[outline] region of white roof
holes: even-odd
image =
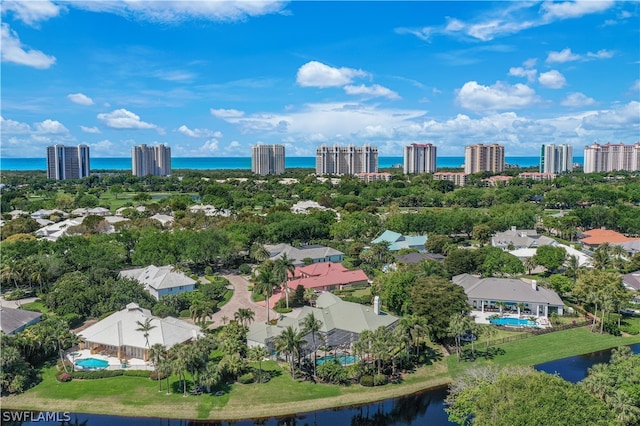
[[[149,310],[141,308],[136,303],[129,303],[126,308],[107,317],[95,324],[76,334],[86,341],[111,346],[124,346],[145,348],[146,342],[143,332],[136,330],[150,318],[152,328],[149,332],[149,346],[159,343],[163,345],[168,349],[175,345],[191,340],[195,340],[203,335],[200,327],[172,317],[162,318],[154,317]]]
[[[173,288],[192,285],[196,283],[196,281],[179,271],[174,271],[171,266],[166,266],[158,267],[154,265],[150,265],[149,267],[125,270],[119,272],[121,276],[134,279],[145,285],[145,287],[150,287],[156,290]]]

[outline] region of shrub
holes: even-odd
[[[28,296],[28,294],[25,290],[19,289],[15,289],[9,293],[4,296],[5,300],[9,301],[22,299]]]
[[[153,371],[147,370],[122,370],[124,371],[123,375],[125,376],[140,377],[149,378],[152,372]]]
[[[382,374],[376,374],[373,378],[374,387],[375,386],[382,386],[387,384],[388,382],[388,378],[386,375]]]
[[[369,375],[365,375],[360,378],[360,385],[367,387],[373,387],[374,385],[374,377]]]
[[[614,336],[620,336],[621,334],[620,329],[615,321],[608,321],[604,323],[604,330],[605,332]]]
[[[246,264],[241,264],[238,270],[240,274],[245,275],[249,275],[251,272],[251,266],[245,263]]]
[[[123,370],[99,370],[97,371],[75,371],[71,373],[73,378],[78,379],[89,380],[107,378],[121,376],[125,375]]]
[[[619,330],[626,333],[631,335],[635,335],[640,334],[640,329],[632,325],[628,324],[625,324],[621,325]]]
[[[149,373],[149,378],[152,380],[162,380],[166,378],[167,376],[167,374],[163,372],[155,371],[151,371],[150,375]]]
[[[62,316],[62,317],[67,323],[70,328],[73,328],[81,324],[84,318],[80,315],[75,313],[68,313]]]
[[[253,373],[251,372],[249,372],[238,377],[237,381],[242,384],[249,384],[254,382],[255,378]]]
[[[63,372],[56,375],[56,379],[60,382],[68,382],[72,380],[72,375],[68,373],[64,372]]]
[[[293,310],[292,308],[280,307],[276,307],[274,310],[278,313],[279,313],[283,314],[292,312]]]
[[[72,363],[67,359],[65,359],[64,364],[66,366],[67,370],[73,370],[74,367]],[[57,367],[58,371],[63,371],[64,373],[63,361],[59,359],[57,361]]]
[[[192,315],[191,314],[188,308],[184,310],[180,311],[179,316],[182,318],[188,318]]]

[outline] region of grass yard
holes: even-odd
[[[49,308],[45,305],[43,301],[37,298],[34,302],[22,304],[21,307],[22,309],[26,310],[39,312],[47,314],[52,314],[52,313]]]

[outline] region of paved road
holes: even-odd
[[[37,298],[38,297],[33,297],[21,299],[20,300],[8,301],[3,298],[4,297],[0,297],[0,305],[3,306],[11,308],[19,308],[24,304],[30,303],[36,300]]]
[[[254,322],[266,322],[266,309],[264,303],[261,305],[251,300],[251,293],[247,288],[250,284],[246,279],[238,275],[223,275],[230,283],[234,288],[234,294],[227,304],[222,307],[210,317],[214,322],[207,328],[212,329],[217,328],[223,325],[223,318],[227,317],[228,320],[232,320],[239,308],[248,308],[254,311],[255,315]],[[271,310],[270,313],[270,319],[276,318],[277,313]]]

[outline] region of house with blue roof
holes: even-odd
[[[372,244],[377,244],[383,242],[389,242],[389,251],[398,251],[402,249],[416,249],[421,252],[426,251],[425,246],[427,239],[427,235],[417,236],[406,236],[396,232],[388,230],[385,230],[382,234],[372,241]]]

